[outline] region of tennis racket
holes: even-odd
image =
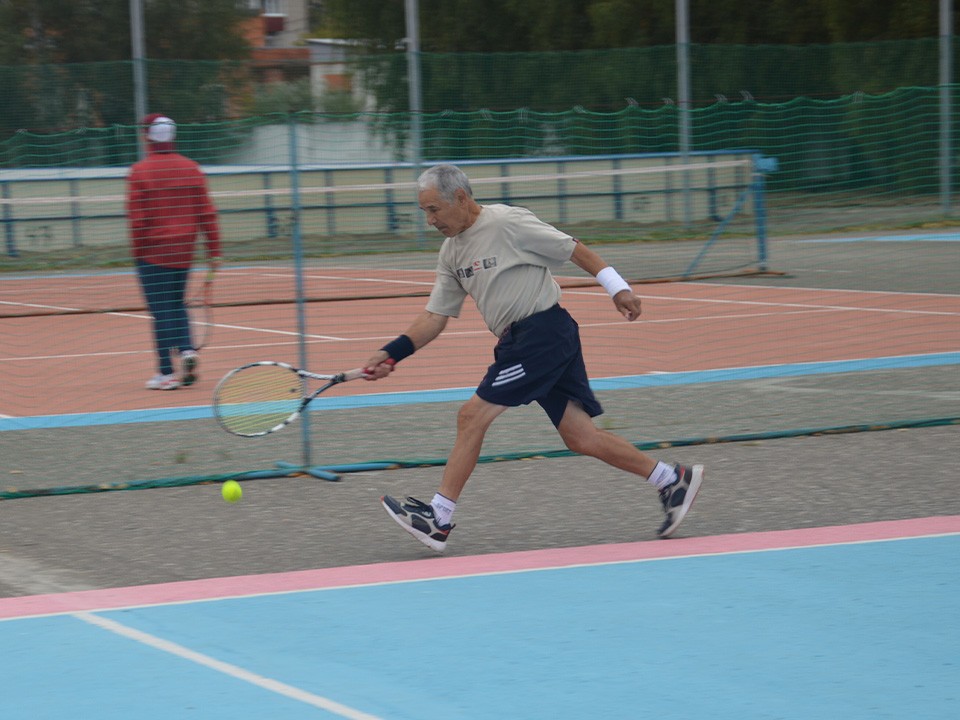
[[[214,271],[210,270],[206,273],[202,284],[193,294],[187,303],[187,309],[190,326],[190,334],[193,347],[198,351],[208,345],[212,332],[213,325],[212,306]]]
[[[281,362],[261,361],[242,366],[231,371],[220,380],[214,392],[214,413],[220,425],[230,433],[245,437],[263,436],[281,429],[296,420],[312,400],[328,389],[339,384],[364,377],[366,373],[362,367],[333,375],[315,374]],[[312,380],[325,383],[319,388],[309,393],[307,383]]]

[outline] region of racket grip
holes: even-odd
[[[343,373],[343,382],[351,381],[365,377],[367,373],[365,368],[355,368],[357,369],[350,370]]]
[[[349,371],[346,374],[346,380],[358,379],[360,377],[366,377],[371,373],[368,373],[366,368],[360,368],[355,370]],[[396,366],[396,361],[392,358],[387,358],[384,363],[392,366]],[[358,372],[361,374],[358,376],[354,376],[353,373],[357,373]]]

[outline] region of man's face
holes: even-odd
[[[428,188],[419,193],[418,198],[420,209],[424,211],[428,225],[434,227],[446,237],[451,237],[460,233],[473,223],[469,210],[469,202],[463,190],[457,190],[453,202],[445,201],[436,189]]]

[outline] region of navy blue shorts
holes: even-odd
[[[577,402],[592,418],[604,412],[590,388],[582,353],[582,348],[577,324],[565,309],[556,304],[551,308],[514,323],[504,332],[494,350],[494,361],[475,392],[481,399],[494,404],[511,407],[523,405],[536,401],[546,412],[555,426],[559,426],[569,401]]]

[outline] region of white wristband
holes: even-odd
[[[615,295],[624,290],[631,290],[629,285],[619,274],[613,267],[607,266],[600,271],[595,277],[612,299]]]

